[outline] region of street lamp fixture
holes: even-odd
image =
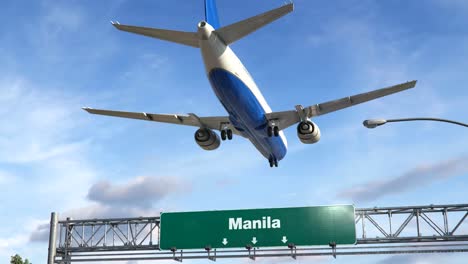
[[[416,121],[433,121],[444,122],[458,125],[466,127],[468,127],[468,124],[456,121],[444,119],[434,118],[405,118],[401,119],[387,119],[389,120],[383,119],[371,119],[365,120],[363,121],[363,125],[368,128],[375,128],[375,127],[383,125],[387,123],[394,122]]]
[[[363,125],[368,128],[374,128],[378,126],[383,125],[388,121],[384,119],[368,119],[363,122]]]

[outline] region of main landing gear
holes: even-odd
[[[233,136],[232,130],[230,129],[225,129],[221,130],[221,138],[223,141],[227,139],[230,140],[232,140]]]
[[[269,160],[270,167],[278,167],[278,160],[276,158],[270,157]]]
[[[270,126],[268,126],[267,131],[268,137],[272,137],[273,136],[278,137],[279,135],[279,127],[274,125]]]

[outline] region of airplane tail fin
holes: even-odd
[[[134,26],[126,25],[122,25],[118,22],[114,22],[110,21],[117,29],[128,32],[155,38],[168,41],[190,46],[195,47],[199,47],[199,37],[197,32],[187,32],[145,27]],[[205,0],[205,17],[206,21],[214,28],[219,28],[219,22],[216,4],[215,0]]]
[[[220,27],[215,0],[205,0],[205,16],[206,20],[215,30],[214,32],[223,40],[226,45],[229,45],[264,26],[272,22],[293,11],[293,3],[290,3],[283,6],[264,13],[241,21],[224,27]],[[194,47],[199,47],[199,43],[200,37],[197,32],[188,32],[144,27],[125,25],[121,25],[120,23],[111,21],[116,28],[120,30],[150,37],[177,43]]]
[[[264,26],[276,20],[293,11],[294,7],[293,3],[290,3],[283,6],[264,13],[241,21],[221,28],[215,30],[218,36],[228,45],[242,38]],[[211,1],[207,0],[205,1],[208,2],[214,3],[214,0]],[[208,20],[207,22],[211,24]]]
[[[205,20],[215,29],[219,28],[220,26],[218,14],[215,0],[205,0]]]

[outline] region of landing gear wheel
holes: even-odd
[[[231,129],[227,129],[227,132],[226,130],[228,140],[232,140],[233,136],[232,130]]]
[[[270,157],[269,162],[270,167],[273,167],[274,166],[274,162],[272,158],[271,159]]]
[[[270,167],[278,167],[278,162],[276,158],[270,157],[269,160]]]
[[[226,133],[227,135],[226,130],[221,130],[221,138],[223,141],[226,140]]]
[[[273,133],[275,137],[278,137],[279,135],[279,129],[276,125],[273,129]]]
[[[270,126],[268,126],[267,131],[268,137],[272,137],[273,133],[273,128]]]

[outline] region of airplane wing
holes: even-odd
[[[301,106],[296,106],[296,110],[285,111],[281,112],[274,112],[266,114],[268,120],[273,121],[279,128],[281,130],[293,125],[305,119],[326,114],[359,104],[402,91],[415,87],[417,80],[408,82],[380,89],[369,92],[346,97],[336,100],[326,102],[309,106],[305,108]]]
[[[186,115],[178,114],[157,114],[141,112],[129,112],[109,110],[96,109],[85,107],[82,109],[88,112],[88,113],[102,115],[117,117],[150,121],[166,123],[189,126],[200,127],[204,127],[215,130],[221,130],[225,128],[228,128],[232,130],[233,134],[235,134],[243,136],[239,131],[234,128],[230,121],[228,116],[212,117],[199,117],[192,113]]]

